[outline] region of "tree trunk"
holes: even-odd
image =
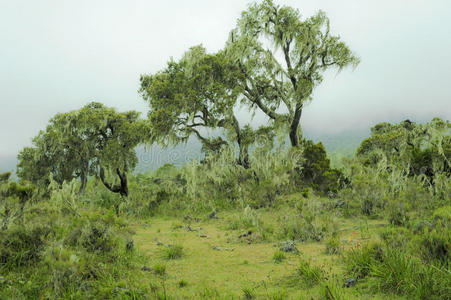
[[[290,131],[289,133],[291,145],[296,148],[299,144],[298,130],[301,116],[302,114],[302,105],[299,106],[297,106],[295,112],[294,117],[290,126]]]
[[[100,167],[100,178],[105,187],[112,192],[116,193],[120,193],[121,196],[127,197],[129,193],[128,188],[128,184],[126,170],[122,173],[117,167],[116,172],[120,180],[120,184],[118,185],[111,185],[113,184],[107,182],[105,178],[104,171],[103,167]]]
[[[79,191],[80,194],[83,193],[86,187],[87,183],[87,175],[85,171],[83,169],[80,176],[81,185]]]
[[[238,164],[242,166],[246,169],[250,168],[249,156],[248,151],[248,145],[245,145],[242,140],[241,132],[240,130],[239,123],[235,116],[233,114],[233,124],[235,132],[237,136],[237,141],[239,148],[239,153]]]

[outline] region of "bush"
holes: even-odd
[[[383,250],[379,244],[370,244],[372,245],[367,245],[361,248],[353,248],[345,253],[344,258],[346,273],[356,279],[361,279],[366,277],[370,272],[373,262],[382,260]]]
[[[177,259],[181,258],[183,255],[183,246],[179,245],[169,245],[163,249],[163,255],[164,259],[170,260]]]
[[[311,287],[319,283],[323,278],[323,272],[321,268],[317,266],[312,266],[308,261],[301,259],[298,268],[297,267],[297,272],[300,277],[301,281],[308,287]]]
[[[130,232],[125,222],[112,211],[90,207],[86,209],[81,202],[63,201],[72,198],[64,193],[72,193],[67,189],[62,189],[56,197],[54,192],[48,202],[37,203],[26,210],[23,224],[11,226],[6,230],[1,231],[0,252],[0,273],[8,280],[8,284],[0,288],[0,299],[49,299],[72,298],[82,299],[129,298],[144,298],[148,288],[140,285],[140,272],[137,266],[142,264],[141,258],[134,251],[127,251],[127,243],[130,244]]]
[[[14,226],[8,230],[0,231],[0,234],[2,238],[0,242],[0,267],[4,270],[12,270],[17,267],[28,266],[33,267],[40,261],[48,236],[54,232],[50,227],[43,225],[38,225],[35,227],[30,228],[22,226]]]
[[[449,263],[451,260],[451,228],[435,228],[431,230],[425,230],[416,240],[420,247],[420,252],[424,260],[428,262],[435,260],[437,260],[443,263]]]
[[[386,227],[380,234],[382,239],[387,245],[388,246],[394,248],[394,249],[399,248],[403,248],[407,247],[411,239],[412,234],[411,234],[409,230],[403,227]]]
[[[376,290],[388,293],[394,293],[400,295],[409,295],[416,299],[447,299],[451,293],[451,276],[449,276],[449,270],[442,269],[436,266],[424,264],[418,259],[401,250],[387,248],[385,251],[381,261],[375,262],[372,266],[369,276],[371,277],[370,285]]]
[[[272,258],[275,263],[281,263],[286,257],[284,253],[285,252],[283,252],[279,250],[274,253],[273,258]]]
[[[388,219],[390,223],[390,224],[394,225],[399,226],[405,225],[408,221],[409,217],[408,218],[407,210],[404,203],[402,202],[394,202],[393,204],[388,207]]]
[[[320,241],[324,239],[330,230],[330,223],[323,222],[315,213],[310,210],[306,210],[299,215],[287,215],[283,217],[278,234],[279,238],[284,239],[294,240],[302,242],[311,241]]]
[[[327,240],[326,245],[326,253],[329,254],[337,254],[341,253],[340,240],[339,236],[335,234],[336,235],[333,235]]]

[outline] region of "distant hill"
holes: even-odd
[[[157,145],[151,147],[139,146],[136,150],[139,161],[134,173],[142,173],[157,169],[167,163],[173,164],[177,166],[181,166],[186,162],[195,159],[200,160],[204,157],[201,151],[201,145],[196,138],[190,138],[187,143],[173,147],[163,148]],[[349,157],[353,155],[363,139],[369,136],[370,132],[369,130],[359,130],[345,131],[335,134],[327,134],[316,132],[304,132],[307,138],[317,142],[321,141],[325,147],[334,166],[340,166],[341,158],[345,156]],[[0,156],[0,172],[12,171],[16,171],[17,159],[15,156]]]
[[[201,144],[197,139],[191,138],[186,144],[173,147],[163,148],[159,146],[152,146],[151,149],[146,149],[143,145],[136,149],[139,161],[134,173],[141,173],[157,169],[167,163],[173,164],[177,166],[181,166],[186,162],[195,159],[200,160],[204,157],[201,151]],[[370,134],[369,128],[361,130],[351,130],[333,134],[327,134],[315,132],[305,132],[306,138],[311,139],[316,142],[322,142],[328,153],[334,167],[340,167],[342,157],[350,157],[354,155],[356,150],[363,139],[367,138]]]

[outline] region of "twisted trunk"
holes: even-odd
[[[248,151],[248,145],[245,145],[242,140],[242,137],[239,125],[239,123],[235,116],[233,116],[233,125],[235,132],[237,136],[237,141],[239,148],[239,153],[238,164],[242,166],[246,169],[250,168],[249,156]]]
[[[116,185],[111,184],[106,181],[103,167],[100,167],[100,178],[105,187],[112,192],[116,193],[120,193],[121,196],[127,197],[129,193],[128,188],[127,176],[126,171],[122,172],[117,167],[116,172],[120,180],[120,184]]]
[[[296,107],[295,113],[292,121],[290,125],[290,130],[289,135],[291,144],[293,147],[297,147],[299,144],[298,130],[301,116],[302,114],[302,105],[300,105]]]

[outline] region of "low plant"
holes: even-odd
[[[297,272],[301,280],[305,286],[310,287],[311,287],[317,284],[322,280],[324,276],[323,271],[320,267],[312,265],[311,264],[310,262],[303,259],[301,259],[299,263],[299,265],[297,269]]]
[[[183,246],[181,245],[169,245],[163,249],[163,258],[167,260],[172,260],[181,258],[183,255]]]
[[[375,261],[381,261],[383,253],[382,247],[378,244],[371,244],[369,245],[365,245],[360,248],[353,248],[345,253],[344,258],[346,273],[356,279],[361,279],[366,277],[370,272],[372,266]]]
[[[274,253],[273,258],[272,258],[275,263],[280,263],[284,260],[286,259],[285,253],[279,250]]]

